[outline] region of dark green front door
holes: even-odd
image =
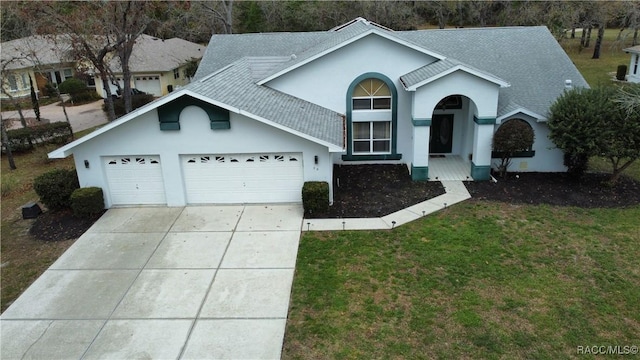
[[[450,114],[444,115],[433,115],[430,133],[430,146],[429,151],[433,154],[443,154],[452,152],[452,145],[453,125],[454,115]]]

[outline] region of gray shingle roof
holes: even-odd
[[[268,87],[257,85],[253,78],[251,68],[260,64],[263,60],[259,58],[242,58],[214,75],[191,83],[183,88],[239,109],[243,111],[277,123],[291,129],[337,146],[343,149],[343,119],[342,115],[325,108],[278,91]]]
[[[375,29],[432,52],[443,55],[447,58],[404,75],[402,80],[414,85],[458,64],[505,81],[512,86],[500,89],[498,108],[498,117],[521,107],[545,117],[549,106],[564,90],[565,80],[570,79],[575,87],[588,87],[587,83],[546,27],[523,27],[405,31],[397,32],[384,29],[362,19],[357,19],[349,24],[324,32],[252,34],[224,35],[213,35],[195,78],[201,78],[243,57],[250,56],[290,57],[288,61],[283,60],[279,65],[271,68],[271,75],[315,56],[371,29]]]
[[[5,70],[29,68],[36,66],[50,66],[73,61],[71,54],[71,45],[69,37],[64,35],[58,35],[44,36],[36,35],[1,43],[0,48],[0,55],[3,67],[6,63]]]
[[[201,59],[205,51],[205,46],[187,41],[183,39],[173,38],[164,40],[143,34],[136,41],[129,64],[131,71],[136,73],[145,72],[165,72],[170,71],[183,65],[192,59]],[[115,60],[109,65],[115,73],[122,72],[119,62]]]

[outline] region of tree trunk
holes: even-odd
[[[66,110],[66,106],[63,98],[62,97],[58,87],[55,87],[56,94],[58,99],[59,100],[65,116],[66,121],[69,125],[69,127],[71,134],[71,138],[75,140],[75,137],[69,118]]]
[[[105,69],[99,69],[100,77],[103,84],[103,88],[105,92],[105,102],[107,106],[108,119],[111,121],[115,120],[116,117],[114,108],[113,99],[109,84],[109,80]]]
[[[11,147],[3,120],[1,114],[0,115],[0,128],[2,139],[2,141],[5,145],[6,152],[9,165],[9,166],[11,170],[15,170],[17,169],[13,156]]]
[[[37,95],[33,86],[33,82],[31,77],[29,74],[30,91],[31,95],[31,99],[32,105],[37,121],[40,122],[41,120],[40,112],[39,103]]]
[[[618,164],[620,159],[617,159],[617,161],[614,161],[614,159],[610,159],[611,163],[612,163],[613,171],[611,176],[609,179],[609,183],[612,184],[616,184],[620,176],[624,171],[626,169],[632,164],[634,163],[635,159],[631,160],[630,160],[624,164],[620,167],[617,167]]]
[[[28,128],[26,120],[22,111],[22,108],[20,102],[15,100],[12,96],[10,99],[12,100],[18,112],[21,124],[23,128]],[[33,143],[30,136],[29,138],[28,136],[28,142],[30,147],[33,148]]]
[[[576,30],[575,26],[573,27],[572,28],[571,33],[571,37],[569,38],[574,39],[575,39],[575,34]]]
[[[587,32],[585,27],[583,25],[581,37],[581,43],[580,41],[581,48],[585,48],[586,46],[586,34]]]
[[[638,45],[638,30],[640,30],[636,27],[634,30],[634,34],[632,44],[632,46],[634,46]]]
[[[586,39],[584,47],[587,48],[590,46],[590,42],[592,26],[588,26],[587,31]]]
[[[605,30],[605,24],[601,23],[598,30],[598,34],[594,48],[594,52],[592,58],[593,59],[599,59],[600,57],[600,52]]]
[[[625,28],[623,26],[619,31],[618,36],[617,34],[616,40],[618,41],[622,39],[622,33],[623,33]]]

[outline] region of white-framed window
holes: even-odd
[[[392,99],[391,92],[388,86],[381,80],[373,78],[362,80],[355,88],[352,95],[352,154],[388,154],[391,152],[392,130],[392,120],[391,115]],[[366,116],[359,116],[359,113],[365,112],[371,114],[378,113],[374,121]]]
[[[390,153],[391,149],[391,121],[373,121],[363,122],[353,122],[353,154],[372,153]]]
[[[15,75],[13,74],[11,74],[8,76],[9,88],[11,91],[17,91],[18,89],[17,79]]]
[[[179,79],[180,77],[180,73],[179,69],[175,68],[177,69],[174,69],[174,79]]]
[[[24,73],[21,74],[22,85],[22,89],[30,89],[28,77],[28,74]]]
[[[73,77],[72,69],[64,69],[63,72],[63,81],[64,81]]]

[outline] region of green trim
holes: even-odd
[[[383,160],[402,160],[402,154],[391,154],[373,155],[369,154],[365,155],[350,155],[342,155],[342,160],[347,161],[360,161]]]
[[[397,160],[401,159],[402,155],[397,153],[397,119],[398,97],[396,88],[392,80],[382,74],[374,72],[368,72],[357,77],[350,85],[346,94],[346,110],[347,154],[342,156],[342,159],[346,161],[384,160]],[[389,88],[392,94],[392,123],[391,154],[383,155],[359,155],[353,154],[353,149],[352,118],[352,95],[355,88],[362,80],[373,78],[383,81]]]
[[[479,118],[474,115],[474,122],[478,124],[479,125],[495,125],[496,123],[496,118]]]
[[[471,176],[475,181],[490,180],[491,176],[490,174],[491,172],[491,167],[490,165],[478,166],[473,162],[471,162]]]
[[[166,131],[165,130],[171,131],[176,130],[180,130],[180,126],[179,122],[161,122],[160,125],[160,130]]]
[[[426,118],[412,118],[412,124],[415,126],[431,126],[432,122],[432,119]]]
[[[417,167],[412,164],[411,167],[411,176],[413,181],[428,181],[429,179],[428,174],[428,170],[429,170],[428,166],[423,166]]]
[[[533,150],[529,150],[531,151],[523,151],[515,152],[509,157],[512,158],[531,158],[535,156],[535,151]],[[502,158],[502,152],[500,152],[492,151],[491,156],[493,158]]]
[[[228,110],[215,106],[206,102],[187,95],[185,95],[166,104],[159,106],[157,110],[161,130],[180,130],[179,118],[182,111],[189,106],[196,106],[204,110],[207,114],[211,123],[211,129],[215,130],[222,129],[230,129],[230,115]]]

